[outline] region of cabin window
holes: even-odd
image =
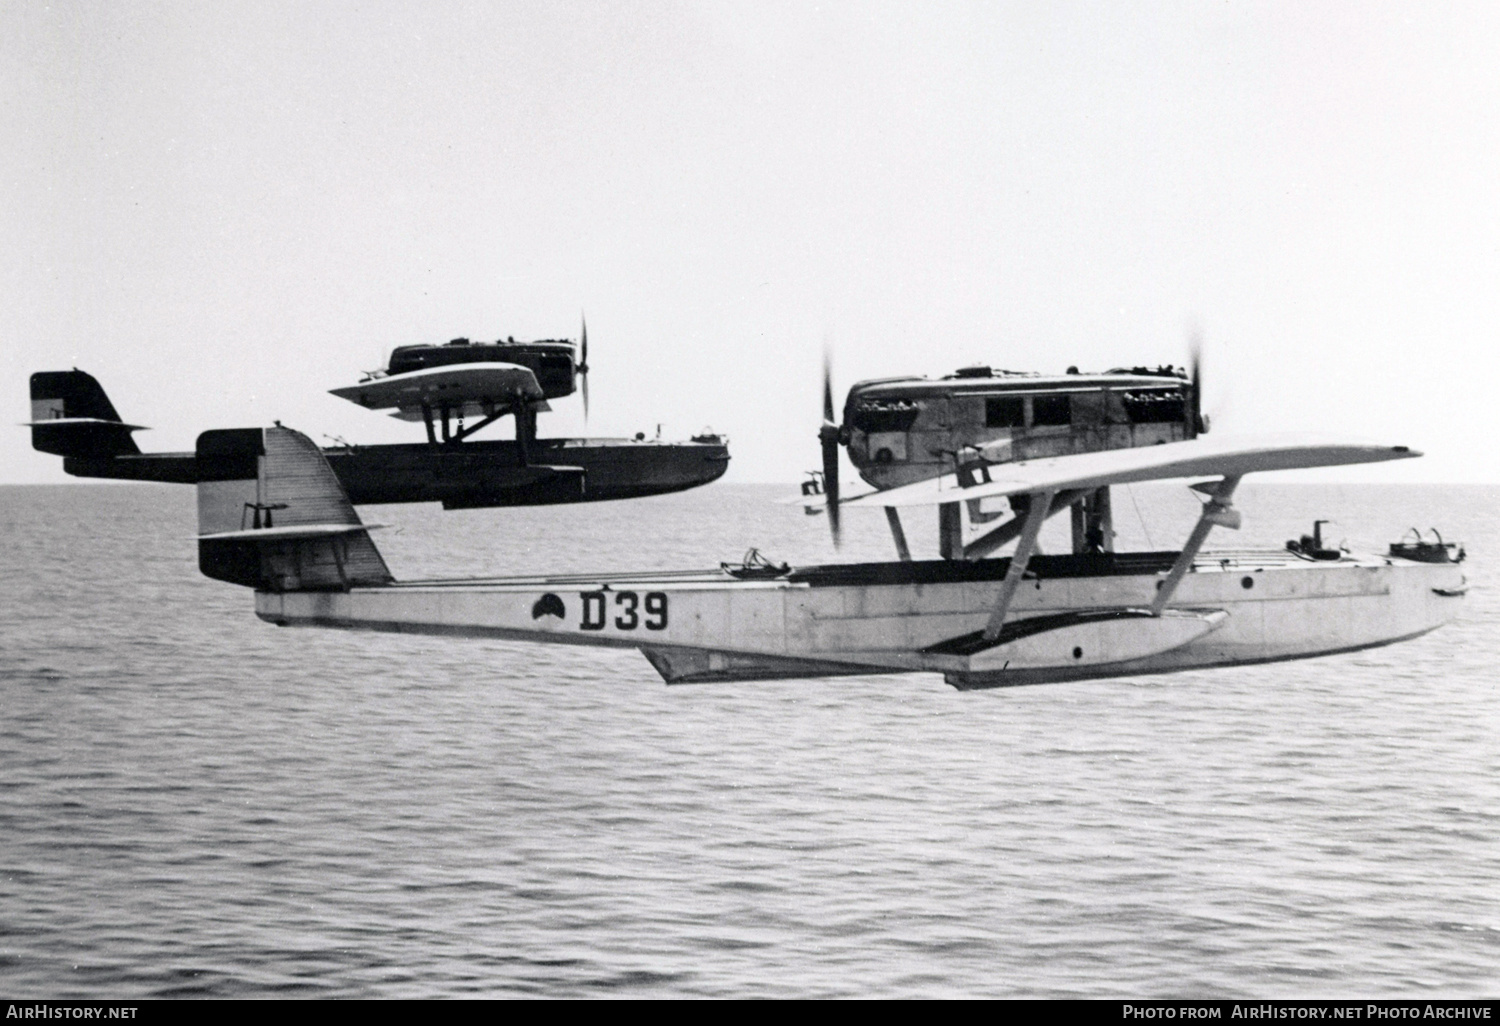
[[[863,402],[853,411],[852,424],[855,429],[869,433],[906,432],[910,430],[921,412],[922,407],[914,402],[901,400]]]
[[[985,399],[985,427],[996,428],[1013,428],[1025,426],[1023,398],[1018,397],[994,397]]]
[[[1125,409],[1131,423],[1179,423],[1185,420],[1185,405],[1182,391],[1143,391],[1125,392],[1122,397]]]
[[[1102,391],[1074,392],[1071,397],[1071,421],[1073,426],[1089,429],[1098,429],[1107,423],[1108,406],[1106,393]]]
[[[1054,395],[1050,396],[1037,396],[1033,398],[1033,426],[1068,426],[1071,422],[1070,401],[1068,395]]]

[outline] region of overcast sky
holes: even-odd
[[[145,449],[190,449],[199,430],[270,423],[366,442],[420,440],[423,430],[329,397],[402,343],[573,336],[587,311],[593,370],[590,433],[689,435],[708,425],[732,437],[730,481],[794,480],[817,463],[820,350],[832,347],[838,391],[864,377],[945,373],[966,362],[1041,371],[1183,361],[1190,324],[1202,327],[1216,434],[1304,430],[1422,447],[1427,459],[1355,472],[1351,479],[1500,482],[1500,406],[1492,398],[1500,355],[1500,5],[1403,3],[608,3],[0,3],[0,233],[0,413],[26,421],[28,373],[77,366],[99,378]],[[0,483],[64,481],[58,459],[33,452],[21,427],[0,446]],[[569,398],[540,420],[544,436],[582,432],[579,402]]]

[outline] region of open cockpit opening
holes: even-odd
[[[904,400],[865,400],[855,407],[852,417],[852,423],[855,429],[871,434],[909,431],[915,423],[923,408],[919,402]]]

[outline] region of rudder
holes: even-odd
[[[316,444],[297,431],[279,428],[214,430],[200,434],[197,444],[200,571],[209,577],[268,591],[326,591],[389,583],[393,578],[337,478]]]
[[[96,379],[85,372],[75,369],[70,371],[33,373],[30,379],[32,445],[37,450],[67,457],[96,457],[139,454],[140,450],[130,434],[142,427],[124,423]]]

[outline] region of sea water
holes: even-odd
[[[591,996],[1468,997],[1500,994],[1500,606],[1495,595],[1500,488],[1245,484],[1238,498],[1246,529],[1214,533],[1208,546],[1280,545],[1325,517],[1327,540],[1380,551],[1409,527],[1437,525],[1468,546],[1471,590],[1455,623],[1415,641],[1360,653],[1272,665],[963,693],[926,674],[666,687],[638,652],[267,626],[253,616],[251,593],[198,574],[190,487],[87,485],[0,488],[0,993],[19,998]],[[757,546],[776,561],[834,560],[823,519],[775,502],[785,488],[717,485],[679,495],[600,505],[445,513],[433,506],[363,507],[397,577],[707,567]],[[1175,484],[1114,491],[1122,548],[1180,546],[1197,509],[1192,493]],[[848,512],[843,560],[891,559],[884,518]],[[931,513],[910,512],[906,526],[919,558],[936,554]],[[1067,545],[1052,524],[1043,547]]]

